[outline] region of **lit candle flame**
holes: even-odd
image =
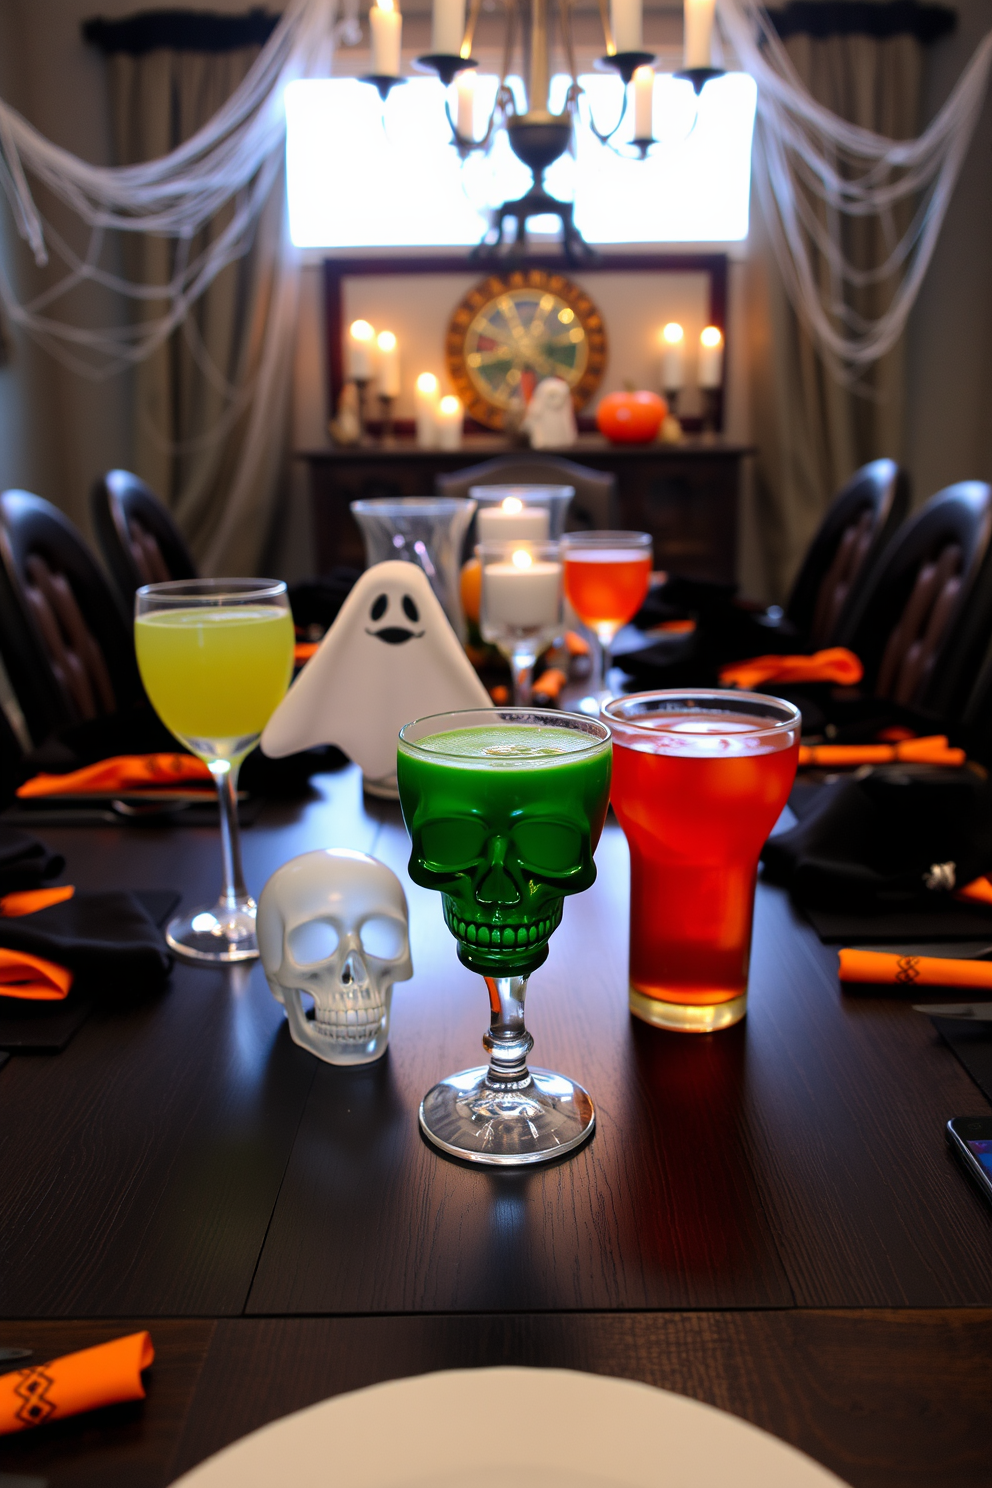
[[[350,335],[354,340],[362,342],[372,341],[375,335],[374,328],[366,320],[357,320],[351,324],[350,331]]]
[[[433,373],[427,372],[418,376],[416,385],[419,392],[426,394],[435,394],[438,389],[438,379]]]
[[[680,323],[672,322],[665,325],[663,332],[663,337],[666,342],[673,345],[677,344],[683,340],[684,332]]]
[[[391,12],[395,10],[394,0],[376,0],[377,8],[384,11]]]
[[[397,340],[395,334],[389,331],[384,331],[379,333],[377,339],[377,343],[380,350],[387,353],[391,352],[396,348]]]
[[[501,506],[502,510],[508,513],[517,514],[523,510],[523,503],[521,499],[516,497],[508,497],[503,499]]]
[[[714,347],[719,346],[722,342],[722,332],[715,326],[708,326],[701,331],[700,341],[703,346],[710,347]]]
[[[533,564],[533,559],[531,554],[525,550],[517,550],[513,552],[511,561],[514,567],[520,570],[525,570],[530,568]]]

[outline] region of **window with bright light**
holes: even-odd
[[[384,106],[374,88],[355,79],[305,80],[291,84],[286,91],[288,198],[292,239],[299,248],[320,248],[472,245],[488,229],[490,208],[527,192],[531,173],[512,153],[505,132],[500,131],[488,156],[473,154],[463,165],[453,145],[439,81],[414,77],[391,92]],[[545,184],[554,196],[575,202],[575,224],[589,243],[730,242],[747,236],[751,146],[756,98],[755,82],[746,74],[733,72],[708,83],[697,100],[689,83],[661,74],[655,80],[653,115],[657,144],[644,162],[621,157],[598,141],[588,126],[589,113],[602,133],[615,125],[624,98],[618,77],[595,74],[581,77],[580,123],[575,132],[575,154],[562,156],[546,173]],[[475,131],[482,135],[496,94],[496,77],[476,78]],[[561,75],[552,82],[551,108],[561,109],[569,79]],[[615,142],[622,148],[633,132],[630,109]],[[540,231],[541,219],[533,219],[528,231]]]

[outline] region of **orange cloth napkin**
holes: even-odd
[[[986,876],[975,880],[955,892],[954,897],[960,900],[992,904],[992,881]]]
[[[12,1371],[0,1377],[0,1434],[9,1434],[104,1406],[146,1397],[141,1372],[153,1363],[154,1351],[149,1332],[143,1331],[85,1350],[69,1354],[40,1367]]]
[[[992,962],[982,960],[898,955],[890,953],[842,949],[839,953],[839,977],[842,982],[992,988]]]
[[[938,735],[911,739],[891,744],[826,745],[800,746],[799,766],[833,767],[885,763],[897,761],[952,766],[962,766],[966,760],[965,750],[949,746],[947,737]]]
[[[533,685],[533,691],[553,699],[557,699],[567,680],[565,673],[557,668],[551,668],[542,673],[541,677],[536,680]]]
[[[294,646],[294,665],[298,667],[302,666],[315,654],[319,647],[320,642],[296,642]]]
[[[39,774],[22,784],[15,793],[20,799],[85,793],[102,794],[162,786],[177,786],[189,783],[213,782],[206,763],[193,755],[174,753],[157,753],[144,755],[125,755],[112,757],[67,774]]]
[[[63,1000],[73,985],[73,973],[62,966],[26,952],[0,948],[0,995],[29,1000]],[[74,886],[60,886],[55,888],[12,892],[0,898],[0,918],[20,917],[71,899],[75,892]]]
[[[786,684],[810,682],[832,682],[848,686],[854,685],[862,679],[863,667],[858,657],[846,648],[836,647],[822,650],[809,656],[799,655],[765,655],[734,663],[721,669],[719,676],[722,686],[734,686],[747,691],[768,681]]]

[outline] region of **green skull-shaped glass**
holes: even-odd
[[[592,1101],[582,1087],[561,1075],[526,1065],[533,1042],[523,1023],[527,977],[547,959],[549,938],[560,922],[564,897],[587,889],[597,876],[593,858],[608,808],[612,738],[606,725],[585,716],[507,707],[456,712],[419,719],[401,729],[397,773],[402,810],[412,841],[409,875],[417,884],[441,891],[445,921],[456,940],[460,961],[486,978],[492,1023],[483,1041],[491,1064],[446,1077],[423,1098],[419,1121],[427,1137],[445,1152],[476,1163],[514,1165],[544,1161],[573,1149],[591,1133],[595,1119]]]

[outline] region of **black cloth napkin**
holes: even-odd
[[[940,906],[961,910],[967,907],[949,897],[951,891],[992,870],[992,785],[972,770],[916,766],[877,767],[862,778],[847,778],[824,786],[816,798],[804,802],[805,814],[796,827],[767,841],[761,856],[766,880],[788,888],[796,902],[809,911],[855,912],[858,916],[885,915],[897,911],[913,911],[910,937],[921,938],[918,916]],[[947,930],[948,939],[960,932]]]
[[[952,1019],[932,1017],[933,1025],[989,1101],[992,1102],[992,1025],[985,1023],[975,1024]]]
[[[135,894],[124,892],[90,892],[78,890],[71,899],[27,915],[0,919],[0,947],[26,952],[69,968],[92,989],[142,992],[160,988],[173,964],[160,930],[146,907]]]
[[[64,869],[65,861],[61,855],[53,853],[37,838],[26,832],[10,827],[0,827],[0,897],[8,893],[39,888],[44,881],[55,877]]]

